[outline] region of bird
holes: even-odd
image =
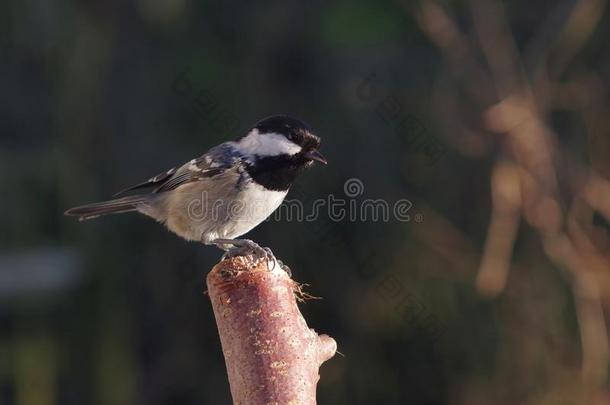
[[[303,121],[284,115],[275,115],[261,120],[235,140],[225,142],[213,147],[202,155],[115,194],[114,199],[75,207],[67,210],[65,215],[78,217],[82,221],[105,215],[138,212],[154,219],[163,224],[172,232],[188,241],[198,241],[206,245],[215,245],[226,251],[222,258],[251,254],[274,258],[270,249],[261,247],[251,239],[238,239],[257,226],[267,218],[280,206],[297,177],[316,162],[327,164],[326,160],[319,150],[322,141]],[[136,192],[119,198],[115,197]]]

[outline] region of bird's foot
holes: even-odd
[[[289,266],[285,264],[280,260],[277,260],[277,264],[279,265],[281,269],[285,271],[290,278],[292,278],[292,272]]]
[[[243,256],[252,255],[257,259],[266,259],[267,261],[272,263],[269,270],[273,270],[277,264],[290,275],[291,275],[290,269],[277,259],[275,257],[270,248],[266,247],[262,247],[253,241],[248,239],[217,239],[212,242],[213,243],[226,252],[222,255],[222,260],[238,256]]]

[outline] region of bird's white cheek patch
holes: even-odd
[[[275,133],[258,134],[258,130],[254,129],[245,137],[238,142],[236,144],[237,149],[244,154],[263,156],[275,156],[283,154],[293,155],[298,153],[302,150],[300,146],[290,141],[283,135]]]

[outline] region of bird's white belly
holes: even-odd
[[[183,186],[175,193],[162,202],[163,215],[152,215],[148,212],[143,212],[163,221],[171,231],[188,240],[199,240],[205,243],[209,243],[216,239],[221,238],[234,239],[246,233],[261,223],[268,217],[280,206],[288,191],[270,191],[255,183],[248,184],[240,190],[235,189],[231,183],[216,187],[206,181]]]
[[[247,233],[266,219],[280,206],[288,191],[274,191],[268,190],[261,186],[253,183],[249,185],[236,196],[228,205],[228,209],[224,212],[225,218],[219,218],[217,230],[218,238],[235,238]]]

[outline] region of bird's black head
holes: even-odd
[[[320,145],[320,138],[314,135],[310,128],[300,120],[286,116],[279,115],[266,118],[258,122],[253,129],[257,129],[259,134],[278,134],[282,135],[288,140],[306,150],[317,150]]]
[[[320,140],[305,123],[297,119],[281,115],[266,118],[260,121],[243,137],[237,140],[235,144],[237,150],[243,154],[250,157],[251,162],[248,167],[248,171],[255,181],[269,189],[276,190],[287,190],[301,171],[316,161],[326,164],[326,159],[319,153]]]

